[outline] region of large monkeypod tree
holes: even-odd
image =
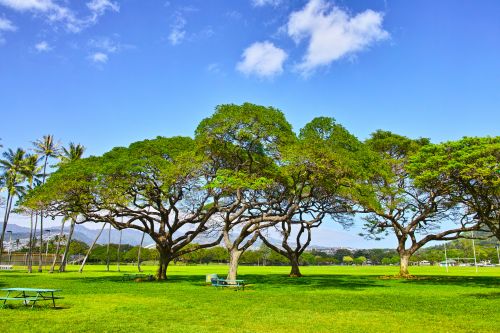
[[[450,189],[447,198],[451,205],[458,204],[464,207],[463,214],[482,223],[500,240],[500,137],[496,137],[466,137],[460,140],[447,142],[441,144],[425,146],[412,160],[411,170],[415,177],[417,184],[422,187],[430,187],[445,186]]]
[[[185,137],[175,137],[169,138],[159,137],[152,140],[146,140],[134,143],[127,148],[122,147],[116,148],[100,157],[91,157],[63,166],[42,186],[29,195],[24,205],[42,208],[48,214],[66,216],[78,216],[78,223],[91,222],[111,224],[116,229],[134,229],[146,233],[155,241],[160,257],[157,278],[161,280],[167,279],[167,269],[170,262],[178,257],[201,248],[209,247],[219,243],[222,237],[212,238],[213,242],[188,247],[198,235],[211,231],[211,217],[216,211],[218,197],[206,185],[212,181],[212,175],[203,156],[196,153],[195,145],[192,139]]]
[[[291,217],[296,206],[295,202],[287,203],[290,207],[285,212],[275,209],[281,205],[283,194],[278,179],[280,175],[278,166],[280,162],[283,148],[296,140],[290,124],[286,120],[283,114],[277,109],[246,103],[242,105],[219,105],[212,116],[203,120],[196,129],[196,138],[203,153],[210,161],[211,167],[216,176],[210,187],[218,196],[218,218],[221,224],[224,243],[230,255],[228,279],[236,280],[239,258],[257,239],[258,231]]]
[[[290,277],[300,277],[299,258],[311,242],[312,230],[320,226],[326,217],[344,224],[350,222],[352,213],[353,198],[363,202],[370,192],[364,189],[364,182],[372,164],[370,156],[363,144],[332,118],[320,117],[313,120],[301,130],[298,140],[288,146],[284,151],[280,167],[283,196],[281,207],[284,213],[291,201],[296,206],[290,218],[279,223],[274,226],[281,235],[281,244],[275,244],[261,232],[260,237],[267,246],[289,259],[291,266]]]
[[[398,242],[397,250],[400,257],[400,277],[409,277],[408,265],[410,257],[419,249],[430,241],[439,240],[453,240],[464,236],[467,232],[479,229],[479,224],[474,220],[460,215],[460,206],[451,204],[447,199],[451,188],[445,184],[438,182],[420,187],[410,173],[410,159],[429,143],[428,139],[412,139],[384,131],[377,131],[366,141],[366,145],[380,157],[380,164],[368,183],[377,200],[360,203],[363,208],[366,229],[369,231],[368,235],[376,236],[380,234],[387,234],[392,231],[397,238]]]

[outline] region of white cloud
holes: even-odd
[[[89,56],[89,59],[93,62],[97,64],[105,64],[108,60],[108,55],[104,53],[100,52],[95,52]]]
[[[13,31],[17,30],[17,27],[9,20],[5,18],[0,17],[0,32],[5,31]]]
[[[287,57],[287,55],[285,51],[275,46],[266,40],[265,42],[257,42],[245,49],[242,55],[242,61],[237,64],[237,70],[245,74],[250,75],[252,74],[261,77],[271,77],[283,72],[283,64]]]
[[[6,43],[4,36],[3,38],[3,33],[5,32],[9,32],[16,31],[17,29],[17,27],[9,20],[5,18],[0,17],[0,46]]]
[[[282,0],[252,0],[252,5],[255,7],[262,7],[268,5],[275,7],[276,7],[282,3]]]
[[[212,74],[219,75],[220,75],[224,76],[225,74],[220,64],[218,63],[211,63],[206,67],[206,71]]]
[[[319,66],[327,65],[345,56],[354,54],[367,48],[375,42],[389,38],[389,33],[382,28],[383,13],[367,10],[354,16],[341,9],[323,0],[310,0],[302,10],[291,13],[287,26],[288,35],[298,43],[304,39],[308,39],[308,46],[307,51],[301,62],[297,67],[302,73],[307,74]]]
[[[108,53],[116,53],[124,49],[133,47],[130,45],[126,45],[122,44],[118,41],[113,38],[107,37],[103,37],[99,38],[91,39],[88,42],[88,46],[91,48],[99,50]]]
[[[45,41],[41,41],[35,45],[35,49],[39,52],[48,52],[52,50],[52,47]]]
[[[108,10],[116,12],[119,11],[118,3],[107,0],[93,0],[87,3],[86,4],[90,12],[87,16],[79,17],[73,10],[66,6],[58,4],[55,0],[0,0],[0,5],[7,7],[20,12],[30,12],[35,13],[44,18],[49,23],[62,23],[68,31],[76,33],[97,23],[99,18]]]
[[[119,6],[116,2],[114,2],[107,0],[93,0],[89,2],[88,1],[87,6],[88,8],[97,15],[102,15],[108,10],[116,12],[119,12],[120,7]]]
[[[171,26],[171,30],[169,34],[168,39],[173,46],[177,45],[185,38],[186,32],[184,28],[186,24],[187,23],[185,18],[178,12],[175,16],[173,24]]]

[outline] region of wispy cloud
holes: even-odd
[[[170,30],[168,37],[169,42],[174,46],[180,44],[185,37],[186,36],[186,32],[185,27],[187,22],[184,16],[179,12],[177,12],[174,17],[174,21],[171,25]]]
[[[111,37],[102,37],[90,39],[87,44],[88,48],[92,50],[92,54],[88,57],[92,62],[104,64],[109,60],[109,55],[112,54],[118,53],[124,50],[134,48],[134,46],[129,44],[125,44],[121,43],[118,39],[120,35],[115,35]]]
[[[5,18],[1,17],[0,18],[0,45],[2,45],[5,43],[5,39],[3,36],[4,32],[12,32],[17,30],[17,27],[9,20]]]
[[[107,0],[93,0],[87,3],[87,7],[96,15],[103,15],[107,10],[117,12],[119,12],[120,7],[119,6],[116,2],[114,2]]]
[[[103,64],[107,63],[108,59],[108,55],[104,53],[100,52],[95,52],[88,57],[90,61],[96,64]]]
[[[271,6],[276,7],[280,5],[283,1],[284,0],[251,0],[252,5],[255,7]]]
[[[307,52],[297,67],[303,74],[307,74],[320,66],[327,65],[346,56],[354,54],[367,48],[375,42],[389,38],[389,33],[382,28],[383,13],[367,10],[354,16],[324,0],[310,0],[302,10],[294,12],[290,15],[287,25],[287,31],[289,36],[299,43],[304,39],[308,40]]]
[[[93,0],[86,3],[89,13],[81,18],[74,10],[64,4],[60,4],[54,0],[0,0],[0,4],[13,10],[20,12],[29,12],[37,14],[37,17],[43,17],[49,24],[62,24],[69,32],[79,32],[97,23],[100,17],[107,11],[119,12],[119,7],[117,3],[109,0]]]
[[[287,57],[287,55],[285,51],[275,46],[270,42],[266,41],[264,42],[257,42],[251,45],[243,51],[242,60],[237,65],[237,70],[247,75],[255,75],[259,77],[265,77],[270,78],[283,72],[283,64]]]
[[[17,30],[17,27],[9,20],[5,18],[0,17],[0,31],[13,31]]]
[[[44,52],[48,52],[52,50],[52,47],[45,41],[41,41],[35,45],[35,49],[40,53]]]

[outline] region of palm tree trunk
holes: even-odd
[[[43,212],[41,212],[40,217],[40,238],[39,257],[39,263],[38,272],[42,272],[43,270],[43,260],[42,256],[43,248]]]
[[[59,270],[60,272],[64,272],[65,271],[68,258],[69,254],[70,246],[75,225],[75,221],[73,218],[71,221],[70,229],[67,240],[63,257]]]
[[[142,272],[141,269],[141,250],[143,245],[143,241],[145,236],[145,233],[143,233],[141,240],[141,241],[138,251],[138,271],[141,272]]]
[[[60,233],[59,235],[57,244],[53,261],[49,272],[53,274],[54,270],[57,260],[59,252],[60,247],[61,239],[63,235],[64,231],[65,220],[63,219]]]
[[[35,211],[35,222],[33,230],[32,247],[32,251],[30,260],[31,262],[32,267],[34,263],[34,258],[35,254],[37,241],[36,232],[38,224],[38,213],[39,212]]]
[[[92,250],[100,236],[102,232],[106,225],[107,224],[103,224],[103,226],[98,234],[91,245],[83,261],[79,270],[79,273],[82,273],[83,271],[84,266]]]
[[[43,270],[42,265],[42,261],[43,241],[43,211],[41,211],[40,216],[40,246],[39,259],[39,263],[38,272],[42,272]],[[46,154],[45,156],[42,179],[42,184],[46,183],[45,182],[46,176],[46,169],[48,160],[48,156]]]
[[[111,229],[112,225],[111,224],[109,225],[108,238],[107,251],[107,255],[106,270],[109,272],[110,257],[109,252],[110,248],[111,236]]]
[[[7,226],[9,214],[10,207],[9,206],[9,201],[11,201],[11,194],[9,190],[7,196],[6,206],[4,214],[4,219],[2,228],[2,232],[0,238],[0,264],[2,263],[4,246],[3,246],[5,234]]]
[[[28,273],[32,273],[32,261],[33,241],[33,210],[30,215],[30,233],[29,240],[28,257],[27,259]]]

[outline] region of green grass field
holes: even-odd
[[[228,271],[224,265],[205,266],[169,266],[170,279],[166,282],[145,282],[125,281],[121,278],[125,272],[135,272],[135,266],[122,266],[122,272],[105,272],[103,266],[88,266],[83,274],[79,274],[74,266],[69,266],[70,272],[62,274],[28,274],[22,271],[0,271],[0,287],[28,287],[61,288],[64,299],[58,301],[59,308],[53,309],[47,304],[30,309],[17,302],[0,310],[0,332],[164,332],[400,332],[500,332],[500,268],[483,268],[476,274],[474,268],[450,268],[448,275],[442,267],[411,267],[411,273],[416,275],[416,279],[402,280],[389,278],[397,272],[397,267],[302,267],[303,278],[287,278],[289,267],[239,267],[240,278],[245,279],[252,285],[244,291],[220,290],[205,285],[205,274],[216,273],[222,276]],[[146,273],[154,273],[154,266],[145,266]]]

